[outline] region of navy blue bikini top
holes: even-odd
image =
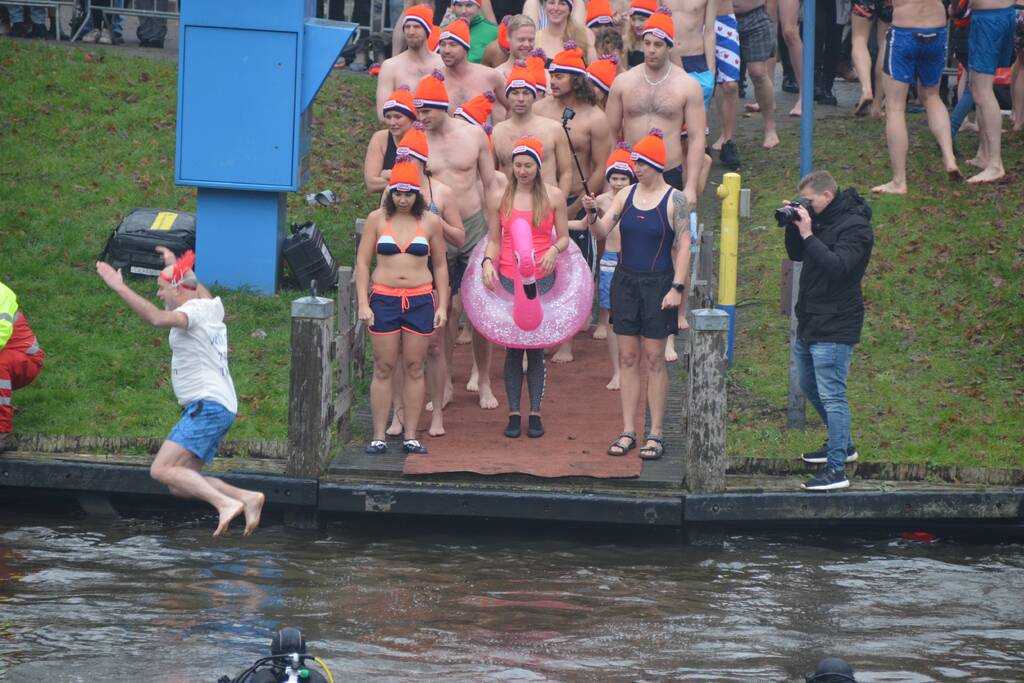
[[[390,218],[376,243],[376,250],[379,255],[394,255],[403,253],[415,256],[426,257],[430,252],[429,242],[418,220],[417,222],[416,232],[413,238],[404,248],[400,247],[392,231]]]

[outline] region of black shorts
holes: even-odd
[[[589,230],[569,230],[569,237],[579,248],[585,260],[590,268],[591,272],[595,272],[597,265],[597,245],[595,240]],[[580,208],[576,216],[567,216],[571,220],[582,220],[586,218],[587,214],[586,209]],[[567,198],[566,202],[567,206],[572,205],[580,195],[572,195]]]
[[[678,307],[666,309],[661,308],[662,301],[671,288],[674,276],[673,271],[655,272],[641,272],[628,269],[620,264],[616,268],[612,278],[611,289],[611,319],[613,330],[616,334],[627,336],[638,336],[650,339],[663,339],[678,332]]]
[[[663,171],[662,175],[665,182],[674,188],[681,191],[684,189],[683,176],[683,167],[681,165],[674,168]]]

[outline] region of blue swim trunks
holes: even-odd
[[[433,334],[434,328],[435,303],[431,283],[419,287],[413,288],[392,288],[376,284],[372,285],[369,302],[370,307],[374,315],[374,323],[369,329],[370,334],[390,334],[406,331],[425,336]]]
[[[610,310],[611,306],[610,293],[612,280],[615,269],[619,261],[619,253],[605,250],[600,261],[599,288],[599,308],[606,310]]]
[[[940,82],[946,59],[947,31],[945,27],[924,29],[892,27],[887,31],[884,64],[884,72],[897,81],[914,86],[919,79],[923,87],[934,87]]]
[[[219,403],[209,400],[198,400],[184,406],[182,416],[167,436],[167,440],[178,444],[188,450],[205,464],[211,463],[220,444],[235,420],[235,415]]]
[[[1008,67],[1014,62],[1014,40],[1017,16],[1016,7],[986,10],[972,10],[968,41],[968,69],[978,73],[994,75],[997,69]]]
[[[705,110],[708,111],[710,100],[714,92],[715,76],[708,66],[705,57],[702,53],[701,55],[684,56],[681,60],[682,66],[688,75],[695,79],[701,87],[703,96]]]

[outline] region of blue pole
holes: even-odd
[[[802,103],[800,173],[801,177],[811,172],[813,164],[814,97],[815,39],[815,28],[816,0],[804,0],[803,7],[803,40],[802,63]]]

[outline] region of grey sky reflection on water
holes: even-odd
[[[272,525],[251,538],[209,539],[208,520],[71,521],[14,514],[0,522],[0,679],[25,680],[45,673],[64,681],[125,680],[125,672],[142,665],[151,681],[214,681],[222,674],[235,674],[267,651],[272,632],[281,625],[298,625],[340,681],[493,680],[591,681],[595,680],[796,681],[824,654],[839,654],[853,663],[860,681],[1024,680],[1024,547],[1017,545],[912,544],[884,536],[849,541],[825,536],[729,537],[722,547],[585,539],[547,534],[445,534],[426,524],[372,528],[336,525],[320,532],[296,532]]]

